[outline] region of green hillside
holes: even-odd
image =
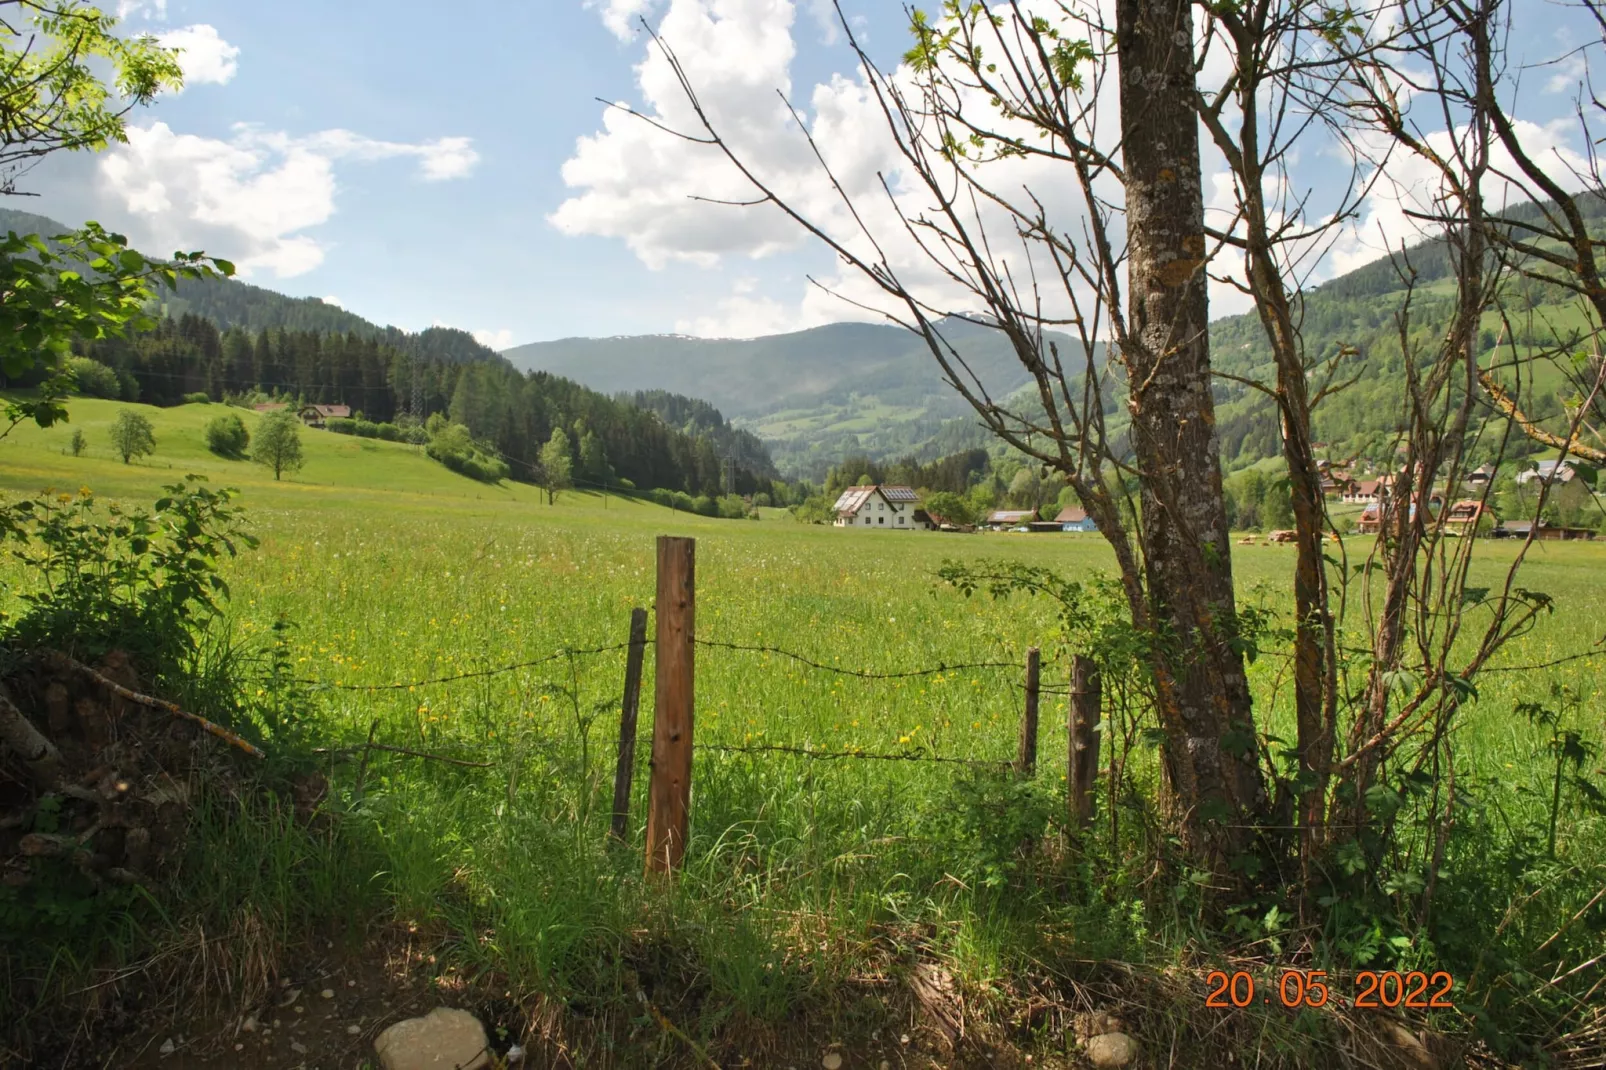
[[[350,511],[379,515],[399,510],[422,515],[474,507],[475,502],[510,504],[561,511],[600,509],[619,510],[618,516],[669,514],[663,507],[612,496],[569,491],[549,508],[539,488],[511,480],[489,485],[454,473],[425,455],[421,447],[309,429],[302,432],[305,467],[277,482],[269,469],[247,460],[229,460],[210,453],[205,444],[204,425],[222,412],[239,414],[253,435],[261,418],[256,412],[215,404],[189,404],[166,408],[77,397],[69,404],[70,422],[42,430],[31,424],[20,425],[0,442],[0,490],[27,495],[46,490],[73,491],[86,486],[99,495],[136,500],[153,498],[162,486],[195,472],[216,485],[240,488],[253,506],[275,509]],[[112,449],[108,436],[110,425],[123,408],[139,412],[154,424],[156,443],[155,453],[125,465]],[[82,455],[73,457],[68,446],[75,430],[83,432],[88,444]]]

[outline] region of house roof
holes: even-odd
[[[848,488],[840,495],[833,509],[839,514],[854,514],[872,497],[879,494],[885,501],[895,504],[919,503],[919,496],[912,488],[900,485],[863,485]]]
[[[1487,513],[1493,514],[1487,504],[1478,500],[1467,499],[1457,501],[1451,506],[1447,515],[1447,521],[1459,523],[1476,521]]]
[[[1361,495],[1374,495],[1379,492],[1381,485],[1381,480],[1375,479],[1360,482],[1355,484],[1354,493]]]
[[[322,404],[311,404],[302,407],[299,411],[304,413],[310,410],[325,418],[345,418],[350,416],[351,412],[350,406],[341,404],[328,405]]]
[[[856,512],[862,505],[874,495],[877,488],[872,485],[849,487],[838,498],[833,508],[839,514]]]
[[[987,515],[987,522],[997,524],[1013,524],[1035,518],[1036,514],[1034,510],[995,510]]]
[[[1084,508],[1073,506],[1067,506],[1054,518],[1054,522],[1059,524],[1082,523],[1088,518],[1088,514]]]

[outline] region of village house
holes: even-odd
[[[1479,527],[1485,518],[1489,518],[1491,527],[1498,522],[1490,508],[1483,501],[1468,499],[1456,501],[1450,508],[1445,518],[1446,529],[1452,533],[1464,535],[1476,535]]]
[[[1060,525],[1060,530],[1067,532],[1097,532],[1097,526],[1092,517],[1083,508],[1074,506],[1066,506],[1054,519],[1054,523]]]
[[[1366,506],[1357,523],[1357,532],[1361,534],[1375,534],[1380,531],[1382,523],[1388,514],[1388,502],[1381,499]],[[1429,498],[1429,516],[1436,516],[1445,504],[1442,494],[1435,492]],[[1410,508],[1410,520],[1415,520],[1418,502],[1412,501]]]
[[[1525,485],[1534,481],[1550,484],[1566,484],[1572,482],[1580,473],[1571,461],[1546,460],[1538,462],[1534,468],[1521,471],[1516,478],[1518,485]]]
[[[919,497],[911,487],[896,485],[864,485],[849,488],[840,495],[834,507],[835,518],[833,525],[838,527],[876,528],[898,530],[927,530],[935,526],[925,512],[919,509]]]
[[[1487,486],[1493,481],[1496,471],[1495,467],[1490,464],[1484,464],[1475,469],[1465,477],[1464,484],[1468,489],[1479,490]]]
[[[339,405],[310,404],[301,407],[297,414],[306,426],[320,428],[325,426],[326,420],[333,418],[350,418],[352,409],[347,405]]]
[[[1358,481],[1351,480],[1348,486],[1342,491],[1341,499],[1344,503],[1353,504],[1364,504],[1375,503],[1380,500],[1383,484],[1382,478]]]

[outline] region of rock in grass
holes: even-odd
[[[1132,1063],[1137,1056],[1138,1048],[1136,1041],[1125,1033],[1113,1032],[1091,1037],[1086,1044],[1086,1055],[1090,1062],[1101,1070],[1118,1070]]]
[[[403,1020],[392,1025],[379,1035],[374,1045],[383,1070],[482,1070],[490,1065],[487,1036],[481,1023],[470,1013],[458,1009],[438,1008],[423,1017]]]
[[[1434,1056],[1418,1036],[1401,1024],[1390,1022],[1388,1028],[1390,1038],[1397,1049],[1411,1064],[1424,1070],[1438,1070],[1438,1063]]]

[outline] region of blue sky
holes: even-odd
[[[735,136],[803,203],[830,209],[779,114],[773,88],[784,86],[816,122],[835,122],[838,162],[870,189],[883,156],[869,143],[872,118],[823,0],[528,0],[478,6],[472,18],[444,17],[439,5],[403,0],[120,0],[127,30],[155,32],[186,48],[187,87],[135,115],[130,146],[48,160],[22,184],[44,196],[10,204],[75,224],[91,217],[126,233],[149,252],[199,248],[240,261],[253,282],[291,294],[332,298],[369,319],[416,330],[438,322],[473,330],[498,347],[565,336],[672,332],[748,336],[855,315],[807,286],[803,274],[833,271],[831,259],[770,214],[695,203],[687,194],[737,195],[728,167],[633,120],[605,119],[597,98],[622,99],[675,119],[677,103],[652,64],[629,16],[645,14],[668,35]],[[894,0],[844,0],[879,63],[892,64],[904,45],[902,7]],[[1561,8],[1535,1],[1538,46],[1552,53],[1568,31]],[[1541,91],[1554,71],[1537,73],[1532,118],[1541,122],[1566,112],[1565,94]]]

